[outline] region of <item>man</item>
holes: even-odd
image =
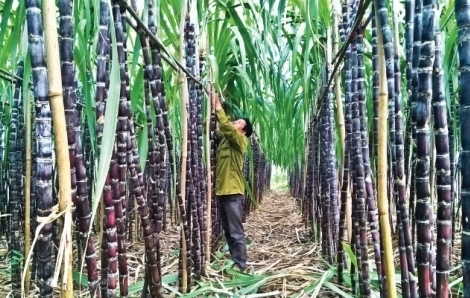
[[[252,125],[248,119],[243,118],[230,122],[217,95],[213,95],[213,100],[219,125],[219,130],[217,134],[219,141],[216,158],[216,195],[219,201],[220,215],[225,236],[234,264],[234,268],[244,272],[246,267],[247,255],[245,240],[245,233],[242,221],[244,193],[243,172],[244,155],[248,144],[248,139],[252,133]]]

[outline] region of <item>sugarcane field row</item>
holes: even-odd
[[[470,57],[470,0],[320,0],[316,1],[298,0],[128,0],[40,0],[12,1],[0,0],[0,297],[159,297],[411,297],[429,298],[470,297]],[[242,197],[240,211],[246,236],[241,246],[247,250],[246,268],[239,268],[228,230],[223,192]],[[240,148],[241,183],[228,173],[230,190],[221,189],[221,157],[223,146],[233,146],[235,137],[248,142],[246,152]],[[227,142],[226,126],[237,129],[239,121],[245,125]],[[247,133],[248,118],[255,131]],[[244,193],[230,192],[240,186]]]

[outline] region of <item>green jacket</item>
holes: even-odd
[[[238,131],[229,120],[223,109],[219,109],[216,113],[220,126],[220,130],[216,133],[220,140],[217,148],[216,181],[216,196],[235,194],[244,194],[243,171],[244,155],[247,147],[248,141],[247,137]]]

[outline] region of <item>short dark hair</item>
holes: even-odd
[[[247,118],[240,118],[244,120],[246,124],[245,125],[243,129],[243,130],[245,133],[245,134],[248,138],[251,137],[252,133],[253,133],[253,129],[251,121]]]

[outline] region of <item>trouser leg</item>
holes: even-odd
[[[242,221],[243,209],[243,195],[238,195],[219,196],[219,204],[221,211],[222,224],[224,229],[225,235],[233,261],[242,269],[246,268],[247,254],[245,238],[245,233]]]
[[[219,198],[219,204],[220,216],[225,238],[229,249],[230,254],[233,255],[232,248],[233,244],[233,240],[230,234],[230,232],[228,220],[225,209],[223,203],[223,196]]]

